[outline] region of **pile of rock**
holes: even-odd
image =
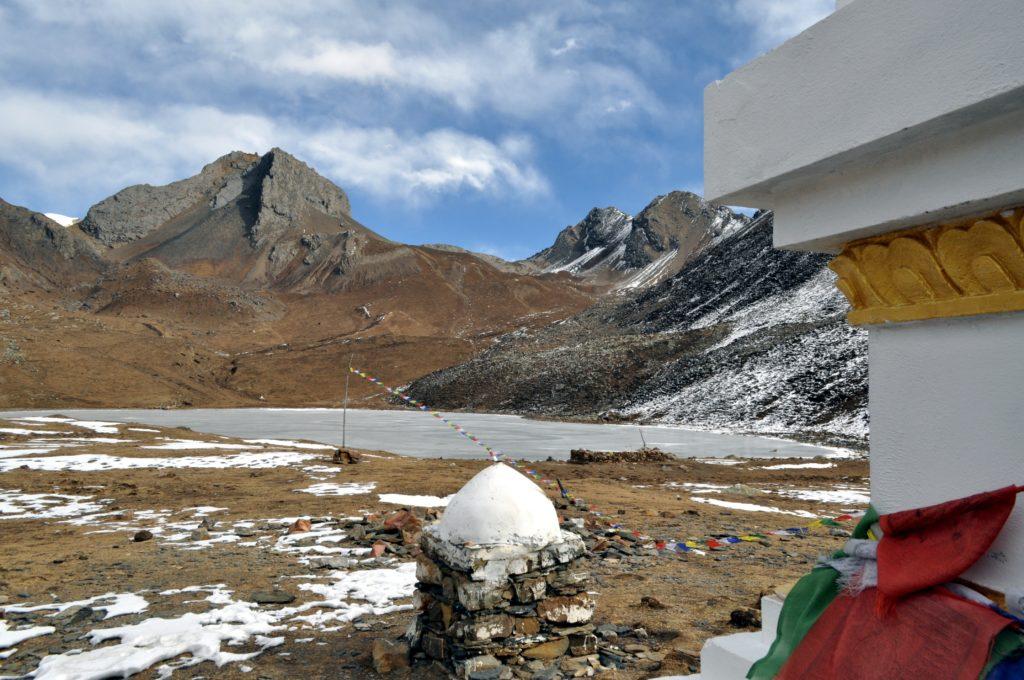
[[[595,605],[589,573],[581,562],[586,549],[580,536],[560,529],[553,505],[533,483],[503,464],[487,467],[453,497],[440,523],[424,528],[421,540],[422,555],[418,556],[416,606],[419,613],[409,632],[410,641],[420,654],[441,662],[461,678],[493,678],[532,677],[549,669],[564,671],[567,666],[580,670],[601,667],[591,618]]]
[[[628,451],[597,451],[582,449],[571,450],[569,462],[576,464],[601,463],[611,463],[661,462],[677,460],[673,455],[656,448],[645,447],[640,449]]]

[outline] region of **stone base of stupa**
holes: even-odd
[[[419,613],[408,634],[412,648],[445,665],[455,676],[463,678],[497,678],[528,677],[556,665],[560,668],[589,665],[588,656],[597,664],[597,642],[591,622],[596,602],[590,590],[590,575],[582,560],[586,548],[579,535],[559,529],[553,506],[530,481],[503,465],[494,465],[478,475],[452,499],[440,524],[425,527],[420,542],[422,553],[417,559],[417,587],[414,603]]]
[[[551,665],[564,656],[583,656],[596,654],[596,639],[591,621],[596,600],[588,591],[591,577],[580,559],[586,549],[578,535],[563,531],[562,540],[532,552],[508,546],[490,547],[452,546],[428,531],[420,542],[424,552],[418,557],[415,604],[420,612],[411,635],[424,654],[443,663],[461,678],[494,668],[492,677],[512,677],[516,667],[537,669]]]

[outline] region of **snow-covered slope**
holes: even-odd
[[[766,213],[720,236],[700,250],[685,269],[654,287],[613,297],[576,316],[533,333],[521,332],[502,337],[495,346],[470,362],[426,376],[411,385],[412,396],[441,407],[487,409],[552,415],[680,423],[700,427],[815,437],[843,443],[863,442],[867,436],[866,334],[845,324],[846,302],[834,287],[826,256],[775,250],[771,242],[771,213]]]
[[[44,213],[45,217],[46,217],[64,227],[69,227],[80,221],[80,218],[72,217],[57,213],[47,212],[49,213]]]
[[[622,290],[636,290],[653,285],[677,272],[699,252],[749,223],[745,216],[736,214],[726,207],[709,203],[691,192],[677,191],[656,198],[634,217],[614,207],[595,208],[580,222],[561,231],[553,245],[521,262],[532,266],[545,273],[565,272]]]

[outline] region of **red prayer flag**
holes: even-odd
[[[1014,506],[1016,495],[1022,488],[1011,486],[931,506],[884,515],[878,518],[884,534],[878,545],[878,591],[887,598],[897,598],[952,580],[964,572],[986,552],[998,535]]]
[[[911,595],[897,602],[892,615],[879,618],[875,609],[876,589],[867,589],[857,596],[839,595],[813,625],[777,675],[776,680],[833,680],[839,678],[856,678],[860,680],[933,680],[940,678],[955,680],[977,680],[988,659],[995,636],[1012,622],[994,611],[936,588]]]

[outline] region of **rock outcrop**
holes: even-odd
[[[350,204],[345,192],[298,159],[278,148],[274,148],[262,157],[252,172],[260,181],[258,214],[248,233],[255,247],[274,240],[287,232],[310,215],[320,215],[339,221],[350,214]]]
[[[82,234],[75,225],[64,227],[42,214],[8,203],[0,198],[0,284],[15,288],[27,286],[68,293],[74,288],[93,281],[109,266],[87,236]]]
[[[238,190],[236,197],[241,191],[241,178],[243,173],[254,165],[260,158],[254,154],[234,151],[205,166],[197,175],[162,186],[143,184],[130,186],[92,206],[81,223],[82,229],[101,243],[109,246],[138,240],[171,220],[203,203],[225,204],[224,195]]]

